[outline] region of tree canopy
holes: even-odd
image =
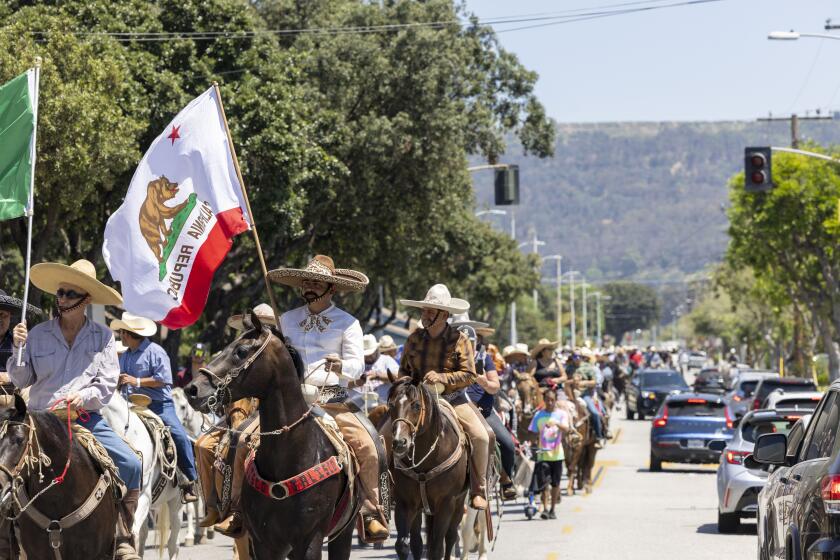
[[[630,282],[612,282],[601,285],[601,290],[608,296],[604,302],[605,331],[617,341],[621,341],[624,334],[637,329],[647,329],[659,320],[660,312],[660,300],[655,290],[649,286]]]

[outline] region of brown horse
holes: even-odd
[[[585,404],[577,397],[575,389],[580,378],[576,376],[564,384],[564,390],[568,398],[569,410],[573,412],[571,425],[573,429],[564,438],[563,444],[568,477],[567,495],[574,495],[575,488],[584,490],[586,494],[591,493],[592,485],[592,473],[597,452],[595,432]]]
[[[408,378],[401,378],[392,385],[388,399],[392,440],[392,455],[391,468],[395,490],[395,517],[397,532],[396,552],[401,560],[407,560],[409,551],[406,539],[410,534],[410,551],[415,560],[422,558],[423,546],[421,535],[421,511],[425,512],[428,541],[428,560],[449,559],[458,536],[468,485],[468,453],[460,432],[454,411],[447,415],[430,388],[424,383],[419,384]]]
[[[518,419],[517,424],[516,435],[518,440],[523,443],[527,441],[537,442],[536,434],[528,430],[531,422],[537,410],[543,406],[542,396],[539,385],[534,376],[528,373],[515,373],[515,383],[518,400],[516,410]]]
[[[118,521],[117,502],[110,488],[110,474],[101,472],[87,452],[77,440],[70,441],[67,424],[49,412],[27,411],[25,401],[18,395],[14,395],[13,404],[10,396],[4,397],[0,413],[0,481],[2,488],[0,514],[14,518],[19,528],[19,545],[28,558],[43,560],[106,560],[112,558],[115,544],[115,528]],[[87,501],[90,507],[82,507]]]
[[[260,443],[249,465],[241,495],[245,525],[252,542],[252,551],[256,560],[266,560],[289,557],[295,560],[311,560],[320,558],[324,539],[329,539],[329,560],[350,558],[353,524],[359,504],[358,494],[352,495],[348,478],[335,448],[315,418],[318,410],[307,406],[300,386],[303,368],[298,355],[284,345],[280,331],[260,323],[255,313],[245,316],[246,331],[215,357],[185,389],[190,404],[199,411],[205,412],[245,397],[259,397]]]

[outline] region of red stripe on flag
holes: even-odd
[[[214,274],[232,246],[232,237],[248,229],[248,225],[244,218],[242,208],[232,208],[216,215],[217,221],[196,255],[184,293],[181,305],[169,311],[161,324],[172,330],[189,326],[197,321],[205,307]]]

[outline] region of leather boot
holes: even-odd
[[[119,506],[120,519],[117,524],[117,542],[114,556],[115,560],[142,560],[140,556],[137,554],[134,542],[134,535],[132,530],[140,492],[138,489],[128,491]]]
[[[242,536],[244,532],[243,529],[243,523],[242,514],[239,512],[233,512],[232,514],[214,526],[214,530],[229,537],[236,539]]]
[[[195,481],[188,481],[181,484],[180,486],[182,497],[182,503],[187,504],[194,503],[198,501],[198,497],[195,490]]]
[[[364,539],[366,542],[371,543],[380,542],[386,540],[390,535],[389,529],[382,524],[378,518],[380,516],[373,514],[367,514],[363,516],[365,538]]]

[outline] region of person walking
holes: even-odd
[[[542,508],[541,519],[556,519],[555,506],[561,502],[560,490],[563,462],[565,458],[562,443],[563,435],[569,431],[570,425],[568,414],[562,407],[558,406],[556,392],[551,388],[543,388],[544,408],[539,410],[534,416],[528,430],[539,435],[539,446],[532,484],[538,489],[542,490]],[[538,480],[546,476],[549,480]]]

